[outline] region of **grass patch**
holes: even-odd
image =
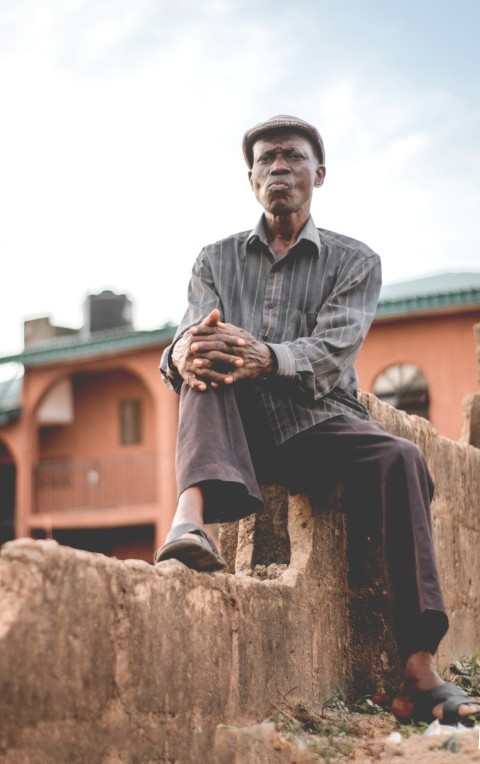
[[[303,747],[307,747],[320,761],[331,762],[347,757],[359,747],[360,739],[364,734],[361,723],[361,717],[367,714],[377,713],[386,715],[383,709],[372,703],[368,695],[353,704],[348,704],[342,689],[337,689],[329,700],[324,703],[316,702],[294,702],[283,695],[281,702],[270,718],[275,724],[277,731],[288,736]]]
[[[429,725],[428,723],[424,722],[419,722],[408,724],[401,724],[397,720],[396,725],[398,730],[402,735],[403,737],[407,738],[414,735],[418,735],[422,734]]]
[[[477,697],[480,696],[480,653],[476,653],[471,656],[462,656],[453,663],[447,667],[442,676],[445,680],[453,683],[462,688],[468,695]]]

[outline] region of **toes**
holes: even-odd
[[[480,704],[464,704],[459,707],[458,712],[459,717],[465,717],[473,715],[480,713]]]
[[[461,704],[457,710],[457,716],[459,721],[473,715],[480,714],[480,704]],[[443,717],[443,702],[432,709],[432,713],[438,721],[442,721]]]

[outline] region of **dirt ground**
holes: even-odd
[[[351,761],[363,764],[372,764],[376,762],[397,762],[401,759],[410,764],[446,764],[450,761],[454,764],[467,764],[471,762],[480,762],[479,742],[480,738],[480,729],[458,731],[435,725],[440,734],[425,735],[423,730],[416,730],[409,727],[402,730],[390,714],[382,714],[360,718],[362,714],[352,714],[358,727],[358,737],[353,738],[352,751],[342,758],[344,762]],[[340,757],[332,760],[342,761]]]
[[[327,762],[331,764],[345,764],[352,762],[359,764],[377,764],[381,762],[406,762],[412,764],[465,764],[480,762],[480,725],[473,729],[443,727],[437,723],[427,730],[438,734],[424,734],[428,727],[400,727],[391,714],[384,712],[374,714],[354,713],[343,714],[337,711],[323,712],[322,721],[312,732],[297,728],[293,716],[289,723],[288,714],[275,726],[289,748],[292,764],[307,762]]]

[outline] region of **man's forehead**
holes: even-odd
[[[265,150],[268,148],[273,148],[278,145],[285,149],[290,145],[293,147],[308,146],[315,155],[314,145],[305,134],[287,128],[272,131],[258,137],[252,146],[255,155],[260,150]]]

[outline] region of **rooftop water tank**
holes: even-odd
[[[100,293],[95,295],[88,295],[85,302],[84,309],[85,314],[84,331],[87,334],[117,328],[133,329],[132,303],[129,297],[124,294],[116,294],[110,290],[105,290]]]

